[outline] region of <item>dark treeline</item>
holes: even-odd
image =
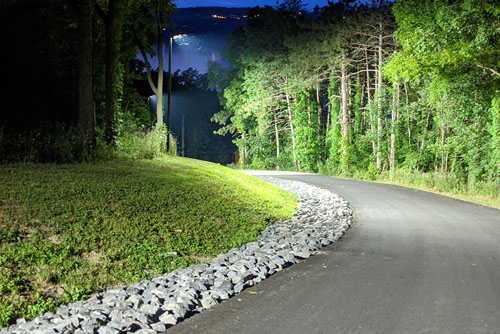
[[[78,1],[43,0],[37,1],[8,0],[0,4],[0,20],[2,53],[1,72],[8,89],[2,91],[0,129],[0,159],[10,161],[71,161],[92,158],[98,148],[114,147],[124,128],[124,119],[133,119],[136,126],[152,123],[146,96],[141,96],[134,85],[134,81],[145,79],[144,69],[146,65],[135,58],[140,50],[151,57],[164,45],[163,36],[164,30],[172,27],[169,17],[175,9],[171,1],[82,0]]]
[[[233,33],[224,56],[237,71],[223,71],[212,63],[212,82],[224,88],[220,98],[224,108],[213,120],[222,125],[218,133],[235,133],[243,163],[266,168],[281,168],[349,175],[374,175],[404,171],[447,175],[460,184],[488,183],[497,193],[500,174],[500,73],[500,2],[491,0],[457,1],[400,0],[396,2],[374,1],[372,5],[355,6],[352,1],[329,2],[329,6],[315,9],[313,18],[306,15],[301,1],[287,0],[277,7],[254,8],[248,12],[248,23]]]
[[[151,57],[159,57],[160,66],[166,65],[168,58],[168,37],[176,31],[170,19],[176,8],[171,0],[144,0],[138,1],[116,0],[93,0],[71,1],[49,0],[7,0],[0,3],[0,43],[2,47],[0,70],[6,87],[0,91],[0,161],[64,162],[99,159],[108,157],[118,150],[139,157],[150,157],[165,151],[167,118],[165,100],[161,98],[152,113],[149,96],[166,96],[168,87],[167,73],[155,71],[150,65]],[[206,78],[194,70],[173,74],[172,85],[174,99],[180,98],[194,110],[177,103],[176,115],[182,111],[185,115],[185,136],[178,139],[179,151],[182,140],[185,156],[230,163],[234,149],[229,138],[224,139],[212,134],[217,125],[210,123],[210,117],[220,109],[215,92],[209,89]],[[174,123],[175,136],[181,136],[181,129]],[[210,156],[206,156],[207,146],[215,148]],[[138,54],[142,55],[143,61],[136,58]],[[194,94],[190,100],[188,93]]]
[[[170,122],[171,130],[177,142],[177,154],[180,156],[227,164],[231,163],[235,160],[233,154],[236,148],[230,135],[223,136],[219,136],[213,133],[218,129],[218,125],[210,121],[212,116],[221,110],[221,108],[216,91],[209,86],[207,74],[201,74],[196,70],[191,67],[181,72],[179,69],[173,73],[172,80],[172,113]],[[148,91],[147,83],[142,81],[143,90]],[[163,103],[167,104],[167,96],[164,95]],[[153,78],[157,76],[157,72],[152,73]]]

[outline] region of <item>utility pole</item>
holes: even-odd
[[[182,119],[182,131],[181,136],[182,134],[182,142],[181,147],[182,145],[182,149],[181,153],[182,157],[185,157],[185,116],[183,112]]]
[[[167,113],[167,120],[166,124],[167,128],[167,144],[166,142],[167,153],[169,152],[170,148],[170,127],[171,105],[171,99],[172,77],[172,51],[173,37],[174,36],[170,35],[169,40],[169,57],[168,74],[169,72],[168,79],[168,92]]]

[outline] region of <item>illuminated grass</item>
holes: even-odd
[[[37,164],[28,165],[14,164],[0,166],[0,327],[7,325],[18,317],[32,317],[55,308],[58,304],[77,300],[104,288],[149,278],[156,274],[163,273],[197,262],[201,258],[208,258],[250,241],[271,222],[292,215],[296,204],[296,197],[262,181],[218,165],[184,158],[165,157],[146,161],[118,161],[93,164],[73,164],[69,165]]]

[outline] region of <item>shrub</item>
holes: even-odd
[[[143,158],[150,159],[160,156],[166,153],[167,132],[166,127],[155,127],[152,129],[143,128],[137,131],[129,133],[123,133],[117,140],[117,152],[135,159],[139,159]],[[174,136],[170,133],[170,148],[168,154],[177,155],[177,142]]]

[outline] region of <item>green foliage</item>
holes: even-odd
[[[236,70],[220,97],[225,110],[213,117],[222,127],[220,133],[233,132],[239,149],[248,153],[246,163],[261,168],[272,168],[285,165],[300,169],[373,180],[386,177],[387,171],[407,170],[409,174],[423,175],[428,187],[458,191],[495,188],[498,183],[500,166],[499,118],[500,42],[498,24],[500,12],[500,2],[491,0],[436,1],[401,0],[394,3],[380,2],[379,6],[349,6],[347,2],[332,4],[320,11],[316,20],[300,17],[286,7],[254,9],[248,23],[233,34],[225,54]],[[278,157],[277,136],[280,140]]]
[[[338,97],[336,97],[339,93],[338,82],[335,77],[330,80],[330,84],[328,88],[328,94],[329,100],[331,104],[331,126],[328,133],[327,144],[329,148],[329,153],[328,160],[329,170],[339,170],[341,148],[341,143],[342,139],[341,136],[341,132],[339,123],[340,101]]]
[[[489,126],[489,130],[491,137],[490,148],[490,165],[489,171],[492,177],[497,177],[495,178],[500,179],[500,97],[498,97],[498,91],[497,96],[493,99],[491,109],[490,107],[491,121],[491,125]]]
[[[44,162],[51,161],[64,163],[74,161],[80,158],[82,153],[79,143],[79,133],[77,127],[68,127],[61,123],[53,122],[55,123],[42,122],[39,126],[25,132],[16,133],[4,131],[0,144],[0,162],[12,161],[35,162]]]
[[[301,168],[305,171],[317,171],[317,167],[319,158],[320,150],[319,125],[317,122],[317,105],[311,100],[311,96],[306,92],[301,92],[295,100],[293,125],[296,127],[295,132],[295,138],[297,142],[296,150],[297,160],[300,161]]]
[[[373,162],[369,164],[368,168],[362,177],[363,179],[371,181],[376,179],[379,173],[379,171],[375,163]]]
[[[92,164],[14,164],[0,165],[0,265],[0,327],[10,324],[18,317],[32,318],[45,312],[54,310],[57,305],[81,299],[104,288],[146,279],[197,262],[199,258],[213,256],[255,239],[258,233],[270,223],[284,217],[290,217],[296,205],[296,197],[262,181],[214,164],[169,156],[148,160],[134,160],[124,159]]]
[[[151,129],[140,129],[133,132],[124,132],[117,140],[116,146],[118,154],[123,154],[128,157],[135,159],[152,159],[160,156],[166,153],[167,130],[165,126],[160,127],[155,127]],[[168,154],[173,155],[177,155],[177,142],[171,133],[170,135],[170,140],[171,146]]]
[[[361,101],[362,97],[361,84],[358,76],[356,80],[355,90],[354,103],[354,124],[353,131],[351,131],[352,137],[356,139],[357,136],[362,134],[362,111],[361,109],[362,105]]]
[[[126,132],[132,132],[144,126],[150,126],[154,123],[154,119],[148,99],[148,97],[141,96],[136,89],[127,86],[123,95],[123,110],[118,113],[117,132],[118,136]]]
[[[380,175],[377,179],[382,181],[389,180],[396,183],[439,192],[459,195],[464,194],[484,196],[495,198],[500,197],[500,190],[498,182],[485,182],[485,181],[470,183],[465,182],[452,173],[437,172],[419,173],[414,171],[403,169],[398,169],[392,176],[387,173]]]

